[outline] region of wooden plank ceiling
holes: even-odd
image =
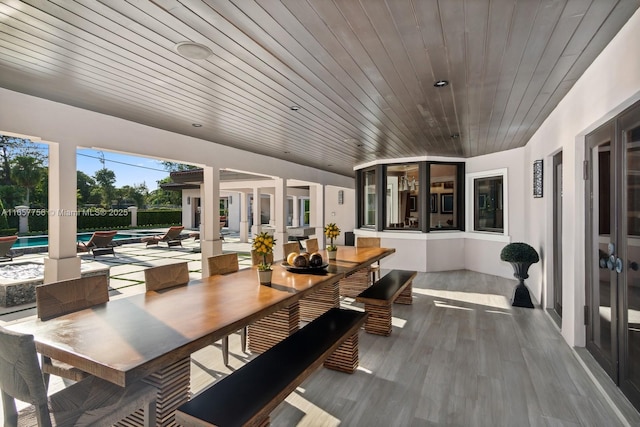
[[[432,155],[470,157],[523,146],[573,84],[640,5],[640,0],[236,0],[127,0],[0,0],[0,86],[18,91],[176,132],[350,176],[354,165],[377,159]],[[202,43],[213,52],[208,59],[186,59],[176,52],[176,44],[187,41]],[[449,80],[448,87],[434,88],[436,80]]]

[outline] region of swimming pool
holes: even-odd
[[[12,247],[13,249],[38,248],[48,247],[48,235],[41,235],[39,236],[29,236],[19,237]],[[162,234],[159,231],[143,230],[138,231],[134,230],[125,230],[121,231],[118,231],[114,239],[122,242],[129,241],[126,243],[134,243],[140,241],[138,240],[145,236]],[[92,232],[77,233],[77,241],[82,242],[90,241],[89,240],[93,234]]]

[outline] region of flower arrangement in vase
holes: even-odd
[[[271,278],[272,274],[271,263],[267,262],[267,255],[272,254],[276,240],[272,236],[265,232],[262,232],[255,237],[251,248],[260,256],[262,257],[262,262],[257,265],[257,267],[260,284],[271,286]]]
[[[336,258],[337,247],[334,243],[334,239],[340,235],[340,230],[338,226],[334,223],[328,223],[324,228],[324,233],[327,238],[329,238],[330,243],[326,246],[328,257],[328,259],[333,260],[337,259]]]

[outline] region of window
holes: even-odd
[[[362,224],[363,227],[375,227],[376,221],[376,173],[375,169],[363,171],[363,190],[364,200]]]
[[[430,185],[429,193],[430,195],[430,230],[459,229],[460,217],[458,198],[462,193],[459,187],[461,179],[459,179],[459,164],[433,163],[429,167]]]
[[[417,162],[408,164],[390,165],[386,167],[386,176],[385,229],[411,229],[415,230],[419,229],[419,220],[420,216],[419,201],[419,166]]]
[[[500,170],[468,175],[473,192],[470,199],[473,225],[472,229],[475,231],[506,234],[506,214],[505,210],[506,202],[506,170]]]

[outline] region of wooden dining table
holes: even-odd
[[[248,325],[258,325],[266,319],[269,329],[265,334],[270,337],[280,328],[287,335],[298,329],[299,317],[295,313],[301,301],[314,297],[317,292],[327,289],[334,293],[340,280],[353,271],[393,253],[393,249],[370,248],[362,249],[344,247],[338,260],[331,262],[323,274],[300,274],[290,272],[279,263],[275,263],[271,287],[259,285],[255,267],[222,276],[213,276],[192,281],[188,285],[134,295],[45,321],[29,320],[8,326],[11,330],[34,335],[38,353],[69,364],[91,374],[122,386],[141,379],[158,387],[157,422],[159,426],[174,425],[174,410],[189,398],[190,354]],[[284,311],[287,315],[274,323],[271,319]],[[137,414],[132,421],[123,425],[136,425],[141,414]],[[321,298],[327,309],[332,305]],[[258,330],[254,329],[254,341]]]

